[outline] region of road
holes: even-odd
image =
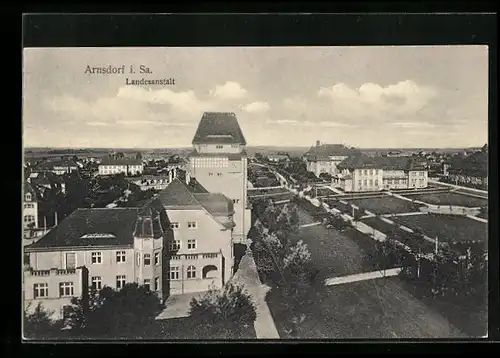
[[[372,280],[327,287],[323,288],[308,309],[307,320],[301,325],[300,338],[332,338],[336,339],[357,338],[448,338],[465,337],[463,333],[451,324],[438,312],[430,308],[406,291],[399,277]],[[361,246],[352,239],[332,229],[327,229],[321,225],[300,228],[299,238],[308,245],[313,261],[320,270],[320,278],[350,275],[368,271],[364,264],[365,254]],[[308,213],[299,208],[299,217],[301,225],[315,222]]]

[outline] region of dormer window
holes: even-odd
[[[25,201],[30,201],[32,200],[32,196],[31,193],[26,193],[25,196]]]

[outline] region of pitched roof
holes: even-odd
[[[193,139],[192,144],[239,144],[246,145],[246,141],[239,125],[235,114],[231,112],[205,112],[200,121],[197,130]]]
[[[140,160],[133,158],[116,159],[108,157],[104,157],[99,164],[100,165],[143,165],[143,164],[142,160]]]
[[[75,162],[71,159],[63,159],[61,160],[54,160],[41,162],[37,167],[41,169],[52,169],[55,167],[78,167],[77,163]]]
[[[167,209],[183,209],[187,208],[191,209],[204,209],[214,217],[221,216],[228,216],[234,213],[233,202],[223,194],[219,193],[210,193],[200,185],[199,187],[191,185],[187,185],[176,177],[170,184],[157,195],[157,197],[163,206]],[[227,227],[223,222],[221,224]]]
[[[344,145],[340,144],[324,144],[312,147],[305,153],[305,157],[309,160],[329,160],[329,156],[350,156],[360,154],[359,150],[354,148],[350,148]]]
[[[357,154],[359,155],[354,155],[350,156],[345,159],[340,163],[336,166],[340,169],[353,169],[376,168],[376,166],[373,160],[369,157],[364,154]]]
[[[37,196],[36,192],[31,184],[27,182],[24,182],[24,188],[23,192],[24,194],[29,193],[32,195],[31,201],[35,201],[37,200]]]
[[[134,231],[136,227],[136,222],[138,218],[138,208],[105,208],[93,209],[77,209],[62,221],[38,241],[30,245],[29,249],[63,247],[107,246],[114,246],[133,245],[134,239]]]

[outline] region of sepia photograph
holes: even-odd
[[[488,332],[488,46],[471,45],[435,46],[129,47],[24,47],[22,115],[23,139],[23,261],[22,274],[23,340],[100,340],[302,340],[486,338]]]

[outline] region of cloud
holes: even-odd
[[[388,124],[395,127],[406,128],[415,128],[419,129],[426,128],[432,128],[436,127],[436,125],[428,122],[392,122]]]
[[[247,112],[254,113],[263,113],[267,112],[270,108],[269,104],[266,102],[258,101],[242,106],[241,105],[241,109]]]
[[[216,86],[215,89],[210,91],[210,96],[224,99],[239,99],[243,98],[247,95],[247,91],[239,84],[236,82],[231,81],[227,81],[224,85],[220,86]]]
[[[331,87],[321,87],[317,94],[319,98],[328,99],[333,106],[343,114],[347,115],[350,114],[356,116],[372,116],[384,114],[414,114],[422,109],[433,99],[437,97],[437,92],[434,88],[426,86],[421,86],[410,80],[405,80],[385,87],[372,83],[365,83],[356,89],[351,88],[343,83],[336,84]]]

